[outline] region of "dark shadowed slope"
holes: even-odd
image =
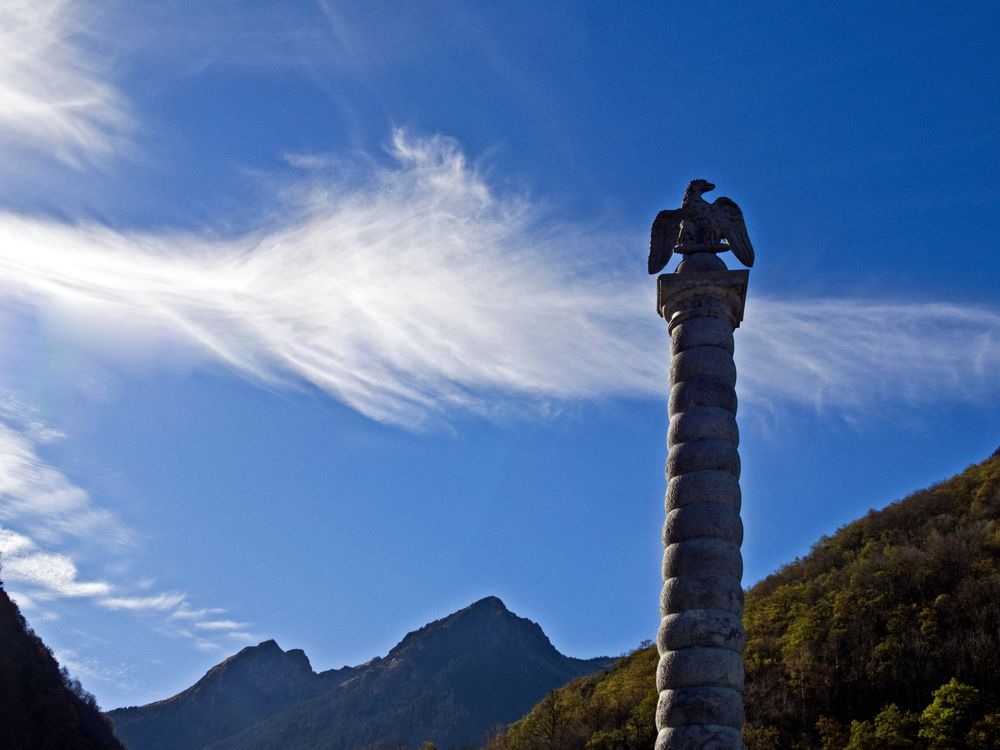
[[[5,750],[122,750],[107,721],[100,713],[90,696],[83,692],[78,683],[67,679],[49,650],[27,626],[17,607],[0,585],[0,746]]]
[[[358,670],[356,675],[334,690],[285,711],[235,737],[212,746],[211,750],[304,750],[308,748],[351,750],[371,745],[393,747],[406,743],[414,747],[426,739],[443,748],[480,742],[491,728],[516,719],[549,691],[581,675],[609,666],[611,659],[579,660],[558,653],[537,623],[512,614],[497,597],[489,597],[407,635],[384,659],[376,659]]]
[[[809,555],[788,565],[751,588],[746,594],[746,741],[748,750],[811,748],[834,750],[869,748],[1000,748],[1000,449],[993,457],[942,483],[853,522],[816,544]],[[609,672],[579,680],[552,694],[490,745],[492,750],[648,750],[654,738],[656,648],[645,648],[624,659]]]
[[[122,740],[133,750],[196,750],[239,731],[293,703],[311,698],[350,675],[350,669],[332,671],[318,675],[313,672],[307,657],[302,650],[283,651],[273,639],[252,647],[248,647],[209,670],[195,685],[171,698],[144,706],[118,709],[109,713]]]

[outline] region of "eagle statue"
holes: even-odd
[[[703,194],[714,189],[715,185],[705,180],[698,179],[690,182],[685,192],[680,208],[660,211],[652,224],[648,268],[649,274],[656,274],[664,268],[674,252],[685,254],[704,252],[716,253],[731,250],[744,265],[751,267],[754,261],[754,252],[747,233],[742,213],[737,204],[727,197],[720,197],[710,204],[702,198]]]

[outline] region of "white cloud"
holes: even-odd
[[[212,608],[192,609],[185,603],[178,607],[175,611],[171,613],[170,618],[173,619],[192,620],[207,616],[219,615],[223,614],[227,611],[222,608]]]
[[[23,433],[0,421],[0,523],[15,523],[29,531],[32,537],[48,542],[56,542],[68,537],[85,538],[98,538],[112,547],[123,548],[133,543],[133,536],[110,512],[95,505],[87,492],[40,458],[30,439]]]
[[[98,358],[161,363],[219,363],[252,380],[272,384],[309,383],[374,419],[416,427],[426,420],[459,411],[489,413],[518,404],[615,396],[662,396],[666,386],[666,331],[652,309],[653,283],[637,271],[623,278],[614,239],[583,226],[553,225],[517,199],[497,197],[451,141],[442,138],[412,139],[397,131],[391,148],[397,164],[352,181],[308,183],[273,225],[227,239],[191,233],[121,232],[95,226],[0,215],[0,297],[19,310],[34,310],[49,327]],[[1000,314],[972,306],[829,299],[781,300],[754,295],[748,304],[748,320],[738,335],[742,396],[749,405],[808,404],[855,411],[879,399],[913,402],[970,398],[972,393],[996,392]]]
[[[195,623],[195,627],[207,630],[234,630],[247,627],[249,623],[238,622],[231,620],[218,620],[214,621],[207,621]]]
[[[34,608],[33,620],[40,621],[58,618],[58,612],[37,610],[38,603],[43,602],[52,609],[64,598],[87,599],[105,609],[158,615],[168,625],[173,621],[222,614],[224,610],[217,608],[193,609],[183,594],[175,592],[157,592],[135,597],[134,592],[150,588],[152,581],[92,580],[81,577],[75,558],[84,543],[95,537],[103,543],[90,550],[91,554],[119,556],[133,547],[133,535],[108,511],[99,507],[87,492],[40,458],[28,434],[56,439],[59,434],[32,418],[31,412],[10,396],[0,398],[0,418],[18,422],[24,433],[0,420],[0,524],[0,561],[2,577],[15,591],[15,598],[24,608]],[[114,579],[122,579],[129,567],[105,562],[104,571],[123,568]],[[226,622],[224,628],[207,627],[209,631],[247,627],[247,623]]]
[[[109,609],[141,611],[169,611],[185,603],[185,595],[178,593],[162,593],[144,597],[110,597],[99,600],[100,605]]]
[[[129,124],[127,109],[120,93],[107,82],[96,57],[81,43],[94,9],[73,0],[5,0],[0,5],[0,146],[20,145],[74,165],[106,158],[122,145],[122,134]]]
[[[904,303],[853,298],[786,300],[763,298],[748,301],[747,318],[736,337],[741,396],[755,406],[770,406],[790,403],[857,416],[874,404],[933,404],[937,402],[977,402],[998,394],[1000,387],[996,374],[1000,369],[1000,312],[982,307],[934,302]]]
[[[10,589],[9,585],[5,585],[5,588],[10,596],[22,611],[28,609],[35,609],[39,604],[32,598],[29,595],[22,592]]]
[[[8,529],[0,528],[0,555],[11,555],[23,553],[33,548],[35,543],[28,537]]]
[[[38,549],[33,540],[9,529],[0,528],[0,552],[4,577],[16,586],[27,585],[33,589],[28,601],[49,599],[53,597],[90,597],[106,595],[111,592],[111,585],[103,581],[86,581],[78,579],[78,570],[73,560],[68,555],[46,552]]]
[[[430,414],[455,408],[487,412],[512,395],[540,398],[570,398],[647,391],[663,372],[660,362],[637,354],[636,336],[629,329],[650,302],[631,285],[598,275],[585,277],[570,259],[587,236],[582,226],[556,237],[550,228],[534,227],[534,217],[522,202],[497,200],[450,140],[413,141],[398,133],[393,148],[399,167],[379,171],[363,185],[328,184],[301,197],[294,219],[226,241],[185,234],[122,233],[103,228],[5,216],[0,219],[0,289],[8,301],[43,309],[92,349],[116,346],[121,357],[199,356],[224,364],[258,382],[307,381],[375,419],[415,425]]]
[[[107,581],[81,579],[76,564],[69,555],[40,549],[32,539],[11,529],[0,527],[0,561],[4,580],[15,588],[13,596],[22,608],[37,609],[39,602],[46,602],[49,607],[55,607],[61,598],[86,598],[105,609],[138,613],[150,613],[158,617],[157,629],[174,636],[178,635],[191,639],[196,647],[203,650],[219,650],[224,647],[212,638],[234,639],[232,632],[248,627],[249,623],[230,620],[212,620],[194,623],[203,632],[196,633],[176,623],[186,620],[224,612],[221,608],[192,609],[184,594],[173,592],[163,592],[145,596],[132,596],[121,593],[128,586]],[[58,611],[35,611],[32,619],[39,621],[59,619]],[[22,593],[23,586],[31,593]]]

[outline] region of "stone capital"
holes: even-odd
[[[693,317],[719,317],[727,320],[733,328],[738,327],[743,317],[749,273],[746,269],[689,273],[673,273],[660,275],[657,280],[657,311],[667,321],[671,331],[677,325]]]

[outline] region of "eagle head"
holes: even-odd
[[[699,196],[714,189],[715,185],[703,179],[697,179],[690,182],[686,190],[685,197],[692,196]]]

